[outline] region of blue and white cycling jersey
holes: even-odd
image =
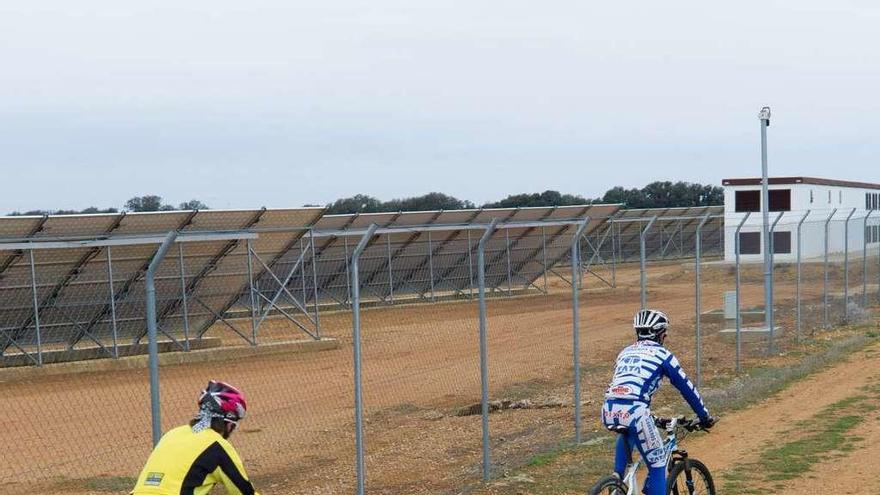
[[[604,397],[607,403],[643,403],[649,410],[652,397],[659,388],[661,380],[665,375],[670,381],[680,392],[685,400],[701,419],[709,418],[709,413],[698,392],[684,372],[675,356],[667,349],[660,344],[649,340],[641,340],[623,349],[617,358],[614,375]]]
[[[696,414],[703,420],[709,418],[709,413],[697,391],[682,369],[674,355],[660,344],[649,340],[642,340],[625,348],[618,356],[612,380],[605,394],[605,401],[602,408],[602,422],[608,428],[620,433],[617,440],[615,459],[615,472],[622,478],[633,448],[637,448],[649,468],[644,491],[647,495],[662,495],[666,493],[666,474],[668,455],[661,436],[651,416],[650,405],[653,396],[659,388],[661,379],[666,376],[679,391]]]

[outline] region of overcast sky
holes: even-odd
[[[721,178],[760,174],[758,109],[771,105],[770,162],[772,175],[807,175],[880,182],[880,4],[870,0],[738,1],[725,7],[708,1],[626,2],[483,0],[195,1],[46,0],[0,3],[0,211],[117,206],[133,195],[157,194],[174,203],[197,197],[215,208],[301,206],[362,192],[386,199],[440,191],[480,203],[514,193],[554,189],[592,197],[615,185],[636,186],[662,179],[720,184]]]

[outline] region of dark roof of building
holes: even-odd
[[[799,184],[811,184],[831,186],[880,190],[880,184],[863,182],[807,177],[769,177],[768,181],[770,185]],[[727,186],[742,186],[761,185],[762,178],[731,178],[722,180],[722,185]]]

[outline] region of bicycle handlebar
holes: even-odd
[[[689,432],[698,431],[708,431],[708,429],[703,426],[702,422],[698,419],[687,418],[684,416],[669,418],[654,416],[654,422],[659,427],[668,429],[675,421],[675,425]]]

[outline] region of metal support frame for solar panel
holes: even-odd
[[[566,257],[566,253],[563,253],[564,250],[560,250],[560,254],[553,258],[549,264],[549,272],[557,277],[571,287],[573,282],[569,279],[570,275],[565,274],[563,270],[557,270],[556,268]],[[587,232],[595,231],[600,227],[601,223],[604,219],[596,219],[597,223],[587,226]],[[568,229],[566,229],[556,233],[556,235],[551,238],[551,243],[559,237],[565,234]],[[581,275],[585,268],[581,265],[577,271]],[[580,284],[582,288],[584,284]]]
[[[437,257],[445,249],[460,236],[462,229],[449,229],[454,231],[449,237],[435,247],[429,246],[429,255],[425,257],[422,261],[411,268],[399,279],[398,283],[403,286],[412,283],[415,274],[422,270],[427,266],[430,271],[431,285],[441,285],[452,272],[459,263],[453,265],[442,273],[435,277],[434,272],[433,258]],[[471,224],[484,210],[479,210],[470,214],[466,224]],[[425,299],[425,295],[429,290],[423,290],[415,292],[420,299]],[[403,245],[397,252],[398,255],[403,252],[408,245]],[[471,249],[469,243],[467,249]],[[455,291],[457,294],[461,291]]]
[[[455,271],[456,267],[461,265],[466,259],[471,266],[479,244],[475,240],[472,244],[469,238],[468,243],[467,253],[462,254],[459,258],[439,275],[438,280],[444,281]],[[470,291],[475,289],[473,276],[469,276],[468,283],[453,287],[453,291],[458,294],[462,294],[466,287]],[[520,209],[510,209],[503,218],[497,217],[499,223],[509,222]],[[472,216],[471,222],[482,213],[482,210]]]
[[[542,239],[541,246],[536,248],[521,261],[516,264],[516,266],[510,268],[509,280],[512,280],[514,273],[519,274],[520,272],[530,260],[537,257],[539,253],[543,252],[545,257],[547,243],[546,232],[542,230]],[[566,225],[550,235],[550,244],[553,245],[554,241],[570,228],[571,225]],[[578,221],[585,216],[587,212],[591,209],[591,206],[585,206],[573,217]],[[514,248],[535,229],[533,228],[522,233],[515,239]],[[545,214],[541,219],[547,219],[558,209],[554,207]],[[533,284],[537,278],[527,279],[524,289]],[[551,268],[556,262],[552,261],[549,264]],[[495,258],[500,259],[500,255]],[[551,261],[555,258],[551,256]],[[509,252],[509,243],[508,245],[508,254]]]
[[[0,356],[3,356],[10,345],[13,345],[37,365],[41,364],[39,356],[34,358],[18,344],[18,342],[7,333],[7,329],[0,329],[0,333],[7,339],[0,347]],[[0,280],[2,280],[7,270],[23,257],[26,250],[21,249],[11,251],[11,252],[0,267]],[[49,217],[48,215],[43,215],[35,221],[35,225],[29,228],[23,237],[29,239],[41,232]],[[36,308],[36,293],[33,266],[33,259],[31,258],[30,263],[34,297],[34,308]],[[10,328],[8,331],[14,330]]]
[[[138,237],[110,238],[87,240],[66,241],[62,240],[50,240],[8,243],[0,241],[0,251],[13,250],[27,251],[32,261],[34,252],[71,249],[86,249],[88,254],[115,246],[131,246],[157,244],[164,238],[157,236],[140,236]],[[34,289],[34,311],[33,316],[35,323],[34,331],[38,358],[34,360],[33,355],[17,342],[22,336],[9,336],[14,340],[13,345],[17,348],[35,364],[42,365],[42,356],[41,341],[46,334],[41,334],[41,327],[43,331],[66,326],[84,333],[90,333],[62,307],[56,308],[64,319],[61,323],[57,322],[40,326],[40,309]],[[197,233],[185,234],[178,237],[178,242],[206,242],[233,239],[255,238],[257,234],[244,232],[238,233],[221,232],[223,233]],[[89,334],[88,336],[100,350],[110,357],[118,357],[115,345],[112,352],[97,336]],[[50,294],[57,298],[57,287],[63,283],[65,288],[70,285],[71,271],[67,270],[59,282],[55,282]],[[106,262],[108,275],[112,273],[112,258],[108,257],[95,262],[102,265]],[[76,265],[78,271],[84,266],[78,258]],[[35,282],[35,268],[31,262],[32,278]],[[107,285],[111,285],[112,279],[108,278]],[[92,255],[89,260],[94,260],[96,256]],[[169,339],[174,339],[173,335],[168,335]],[[6,329],[1,332],[7,334]]]
[[[96,357],[96,353],[119,358],[118,338],[135,337],[133,326],[144,323],[142,295],[128,296],[155,250],[167,231],[187,227],[195,216],[197,223],[183,233],[184,240],[205,232],[227,232],[226,237],[214,237],[214,244],[229,241],[229,229],[240,229],[244,217],[255,215],[256,210],[210,210],[205,212],[185,211],[148,213],[76,215],[29,217],[5,217],[0,220],[0,261],[6,281],[0,280],[0,295],[4,304],[0,309],[0,337],[5,345],[4,350],[13,345],[34,364],[40,364],[32,351],[34,344],[56,354],[52,359],[68,359],[56,353],[69,351],[80,342],[88,341],[89,358]],[[198,292],[176,291],[165,295],[164,302],[174,299],[180,304],[191,303],[182,315],[174,314],[174,318],[183,318],[183,336],[178,327],[164,336],[171,342],[187,339],[189,317],[198,321],[217,312],[216,296],[210,303],[211,308],[202,310]],[[274,222],[266,225],[276,229],[283,227],[290,231],[298,218],[303,221],[300,231],[305,231],[324,211],[319,208],[272,210]],[[35,270],[40,279],[31,281],[27,276],[28,264],[20,262],[28,252],[37,253],[40,261]],[[165,278],[165,284],[183,282],[184,252],[181,247],[179,253],[181,272]],[[272,258],[285,237],[273,233],[275,239],[266,245]],[[33,321],[22,339],[21,325],[23,321]],[[24,356],[2,361],[19,365]],[[117,246],[126,247],[118,253],[109,254]],[[123,314],[118,314],[119,303],[124,303]],[[211,286],[215,288],[224,281],[217,280]],[[196,256],[208,255],[203,248]],[[15,271],[12,277],[6,276],[13,267]],[[48,254],[46,250],[56,250],[58,254]],[[225,294],[228,288],[214,292]],[[42,333],[35,329],[37,320]],[[27,299],[32,299],[34,304],[25,304]],[[43,322],[44,312],[50,316]],[[117,261],[124,267],[117,270]]]
[[[704,234],[713,238],[723,228],[723,206],[658,208],[622,210],[618,216],[611,221],[616,227],[617,262],[636,261],[639,256],[637,244],[641,231],[637,224],[647,222],[656,215],[657,223],[647,235],[651,247],[646,256],[652,259],[688,259],[693,257],[693,236],[696,234],[689,229],[697,223],[708,213],[713,221],[704,227]],[[678,255],[670,255],[669,247],[675,244],[679,249]],[[677,238],[669,236],[672,231],[676,232]]]
[[[80,258],[62,279],[56,285],[48,296],[41,301],[34,313],[33,318],[45,310],[48,306],[56,304],[63,291],[78,277],[85,265],[100,254],[102,250],[102,246],[95,246],[85,253]],[[82,337],[87,337],[96,344],[106,353],[112,357],[114,353],[105,347],[95,335],[91,333],[90,328],[86,328],[74,321],[63,311],[61,311],[79,331]],[[108,236],[119,227],[126,214],[124,211],[116,217],[102,235]],[[25,327],[30,324],[30,319],[23,324]],[[70,344],[68,348],[73,349],[74,344]]]
[[[247,281],[242,284],[217,308],[213,310],[196,332],[197,338],[202,338],[213,326],[219,322],[252,345],[256,345],[260,327],[269,315],[281,316],[293,323],[294,327],[312,339],[320,339],[320,324],[317,301],[313,307],[313,312],[309,311],[305,295],[301,301],[287,287],[287,283],[299,269],[304,284],[305,280],[306,252],[312,254],[314,263],[314,240],[311,236],[311,228],[318,216],[309,221],[307,225],[297,226],[285,226],[276,228],[260,227],[256,224],[267,220],[262,216],[249,220],[246,230],[259,233],[266,238],[273,236],[282,236],[287,240],[282,247],[272,252],[267,262],[256,251],[250,242],[245,245],[245,254],[247,266]],[[251,328],[251,336],[247,337],[231,323],[227,320],[231,310],[241,300],[245,301],[250,314]],[[289,270],[275,273],[281,268],[286,257],[298,251],[297,259]],[[259,288],[261,281],[276,285],[271,297],[266,296]],[[224,246],[224,258],[240,246]],[[310,236],[307,250],[300,249],[302,241],[306,235]],[[222,260],[219,259],[205,268],[217,267]],[[259,271],[254,272],[253,267],[260,267]],[[208,276],[206,272],[202,279]]]
[[[226,243],[188,284],[185,293],[192,297],[204,279],[215,270],[221,261],[238,247],[240,243],[240,239],[234,239]],[[160,310],[157,311],[157,329],[165,334],[176,342],[176,340],[167,332],[163,329],[163,325],[167,317],[179,308],[181,299],[174,299]],[[265,207],[258,211],[239,228],[243,231],[252,228],[265,214],[267,210]],[[216,320],[210,324],[206,324],[196,333],[200,339],[207,330]],[[147,334],[146,324],[141,332],[135,337],[135,343],[139,343],[142,338]],[[222,317],[222,312],[218,313]],[[185,347],[180,345],[181,348]]]
[[[448,273],[454,269],[463,270],[462,260],[470,265],[469,252],[473,246],[469,242],[465,252],[458,258],[459,251],[454,252],[452,257],[442,261],[436,258],[451,242],[465,240],[469,230],[485,230],[485,224],[472,222],[468,224],[458,225],[439,224],[425,225],[394,225],[377,229],[371,240],[377,250],[373,256],[378,262],[365,272],[363,278],[377,277],[381,273],[387,273],[388,267],[387,261],[388,253],[392,252],[392,264],[396,255],[402,255],[402,246],[414,249],[419,257],[401,273],[409,274],[435,262],[440,264],[433,270],[434,276],[428,276],[406,288],[415,300],[403,295],[399,300],[396,290],[405,288],[398,285],[398,279],[394,278],[395,303],[405,301],[428,301],[432,284],[435,288],[435,299],[463,296],[465,287],[458,287],[453,291],[450,286],[444,286],[441,292],[437,292],[441,279],[437,277],[437,273]],[[529,231],[543,227],[551,229],[553,237],[558,237],[560,231],[568,231],[571,225],[577,225],[582,219],[542,221],[536,220],[518,222],[514,220],[499,225],[495,236],[507,236],[506,231],[513,229],[525,229]],[[343,231],[316,231],[315,235],[323,238],[358,237],[367,229],[357,228]],[[440,242],[425,242],[417,246],[413,244],[414,234],[418,233],[426,239],[433,232],[442,232],[449,234]],[[534,255],[541,256],[541,248],[530,252],[524,258],[520,255],[515,261],[520,262],[534,261]],[[393,242],[391,251],[388,247],[389,236],[397,236],[402,238]],[[515,216],[515,210],[507,210],[500,212],[508,218]],[[372,303],[383,303],[383,298],[377,295]],[[469,286],[470,275],[464,277],[464,285]],[[541,277],[543,270],[539,270],[536,276],[529,279]],[[468,220],[476,219],[475,215],[470,213]],[[516,236],[511,233],[511,246]],[[582,213],[586,210],[581,208],[577,213]],[[388,287],[385,294],[391,294]],[[379,242],[385,237],[385,242]],[[470,273],[470,266],[466,272]]]
[[[609,287],[614,287],[615,283],[613,279],[610,281],[603,277],[593,269],[594,262],[600,265],[606,265],[606,261],[601,252],[603,246],[609,238],[613,241],[613,235],[610,235],[613,230],[613,223],[607,221],[602,225],[605,225],[604,234],[600,235],[595,244],[590,241],[590,237],[585,235],[582,238],[589,248],[589,250],[581,248],[578,252],[584,255],[591,253],[589,258],[585,263],[582,258],[580,261],[582,271],[592,276]],[[613,243],[612,246],[612,263],[616,263],[613,257]],[[600,230],[602,226],[597,226],[596,231]],[[612,270],[614,269],[612,264]]]
[[[141,267],[132,274],[115,294],[112,299],[99,310],[91,319],[84,329],[90,331],[112,312],[117,304],[128,296],[134,285],[138,281],[142,279],[149,265],[150,261],[155,254],[155,249],[152,254],[142,263]],[[193,210],[187,214],[183,221],[177,226],[176,230],[181,230],[187,227],[192,221],[198,213],[198,210]],[[68,342],[69,348],[72,348],[85,336],[81,333],[77,334]]]

